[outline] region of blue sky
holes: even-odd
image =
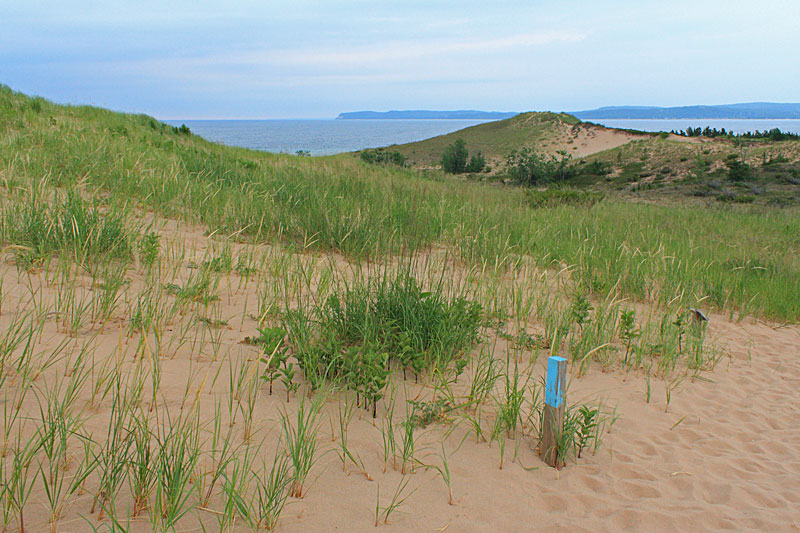
[[[162,0],[158,2],[0,0],[0,83],[60,102],[92,104],[119,110],[147,113],[162,119],[217,118],[332,118],[341,111],[406,109],[579,110],[608,105],[689,105],[761,101],[800,102],[800,1],[675,0],[667,1],[461,1],[457,2],[356,0],[271,2],[267,1],[196,2]]]

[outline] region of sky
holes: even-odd
[[[800,1],[677,0],[599,1],[441,1],[343,0],[324,2],[305,0],[280,1],[80,1],[0,0],[0,82],[24,93],[38,95],[60,103],[90,104],[127,112],[146,113],[161,119],[276,118],[334,118],[339,112],[363,110],[424,109],[537,110],[574,111],[610,105],[648,105],[667,106],[765,101],[800,102]]]

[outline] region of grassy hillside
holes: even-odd
[[[390,150],[397,151],[406,156],[412,166],[423,167],[438,166],[444,148],[460,138],[465,140],[471,152],[479,151],[488,158],[498,161],[503,160],[510,151],[527,147],[539,147],[561,139],[570,128],[581,122],[574,117],[566,114],[532,112],[521,114],[508,119],[480,124],[452,133],[417,142],[390,146]]]
[[[652,201],[695,199],[708,202],[749,203],[775,206],[800,204],[800,140],[780,141],[691,137],[619,130],[581,121],[567,114],[541,113],[527,113],[509,119],[486,123],[418,142],[391,146],[387,150],[402,153],[413,168],[439,168],[443,151],[458,139],[463,139],[470,153],[480,152],[489,159],[490,172],[476,177],[486,181],[507,180],[506,157],[513,151],[528,148],[544,155],[562,151],[571,156],[577,175],[564,185],[581,188],[588,187],[608,193]],[[752,168],[750,178],[737,183],[729,181],[726,161],[731,157],[739,159]]]
[[[719,139],[690,142],[674,137],[658,137],[633,142],[588,156],[578,163],[587,166],[598,161],[610,170],[606,175],[584,175],[573,184],[615,191],[638,198],[654,200],[695,198],[713,204],[721,202],[750,203],[774,206],[797,205],[800,201],[800,141],[784,141],[778,142]],[[750,166],[750,178],[736,182],[730,179],[726,161],[732,157]]]
[[[49,248],[36,245],[37,229],[54,220],[71,221],[68,203],[61,218],[47,210],[71,190],[101,211],[138,221],[146,212],[201,222],[209,231],[255,242],[282,242],[301,250],[335,250],[354,260],[446,247],[466,265],[505,270],[530,262],[541,268],[568,269],[576,288],[601,297],[611,291],[625,297],[663,303],[676,301],[792,321],[800,319],[800,218],[797,209],[769,210],[721,205],[716,209],[687,206],[654,206],[607,200],[591,207],[559,206],[549,209],[531,209],[524,191],[513,187],[500,187],[366,164],[348,155],[320,158],[308,158],[262,153],[216,145],[180,132],[149,117],[126,115],[94,108],[61,106],[15,93],[4,87],[0,92],[0,191],[2,214],[0,240],[17,256],[25,249],[27,265],[42,260]],[[563,124],[557,116],[526,115],[511,120],[538,120],[544,137],[553,123]],[[477,127],[488,143],[492,123]]]

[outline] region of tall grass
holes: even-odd
[[[262,241],[283,241],[309,249],[335,250],[357,259],[445,245],[453,246],[467,263],[512,268],[520,257],[529,257],[542,268],[571,266],[575,281],[594,293],[603,293],[616,285],[623,296],[666,303],[677,297],[687,306],[701,302],[732,311],[794,322],[800,315],[800,287],[797,283],[800,218],[796,209],[730,208],[643,205],[611,200],[591,207],[560,206],[547,209],[530,209],[520,189],[488,187],[478,183],[426,178],[407,170],[368,166],[346,156],[318,160],[266,154],[219,146],[173,132],[147,117],[122,115],[95,109],[44,105],[37,113],[29,112],[30,98],[0,89],[0,168],[12,183],[38,186],[47,175],[47,186],[68,187],[84,183],[168,215],[202,221],[210,230]],[[102,238],[95,232],[100,243],[114,243],[113,223]],[[42,219],[29,214],[31,224],[43,224]]]
[[[40,264],[47,256],[59,252],[67,252],[79,265],[91,260],[130,259],[136,234],[128,225],[126,213],[119,208],[106,209],[103,213],[98,206],[82,198],[76,190],[71,189],[64,195],[45,190],[40,192],[35,190],[11,201],[2,199],[0,222],[0,240],[14,245],[13,251],[19,264],[26,267]]]

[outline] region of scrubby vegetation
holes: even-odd
[[[588,191],[494,186],[387,165],[366,165],[351,155],[321,158],[260,153],[214,145],[143,116],[123,115],[93,108],[60,106],[0,89],[0,235],[4,262],[0,267],[0,389],[4,413],[0,433],[0,518],[6,528],[55,530],[79,523],[89,529],[279,529],[288,505],[311,496],[321,476],[354,475],[351,479],[376,480],[375,514],[364,512],[364,522],[388,522],[422,482],[421,470],[437,474],[444,503],[458,498],[458,449],[477,444],[499,469],[532,468],[542,417],[541,358],[549,353],[566,356],[575,380],[599,371],[628,373],[642,383],[641,400],[669,409],[671,394],[683,379],[702,379],[724,355],[689,307],[794,322],[800,317],[797,255],[800,218],[795,208],[773,210],[724,204],[717,208],[632,203]],[[571,392],[557,456],[567,467],[597,451],[616,415],[597,395],[581,398]],[[611,174],[612,162],[575,163],[575,178]],[[666,402],[651,396],[651,383],[662,383]],[[765,168],[782,169],[787,163],[775,156]],[[344,470],[327,468],[329,456]],[[697,164],[703,180],[712,171]]]
[[[391,151],[381,148],[373,149],[363,150],[360,154],[361,159],[367,163],[376,164],[388,164],[400,166],[405,166],[406,162],[406,157],[397,151]]]
[[[542,185],[552,183],[565,182],[575,175],[575,170],[570,163],[571,157],[567,152],[561,150],[558,154],[548,156],[537,152],[532,149],[526,148],[519,151],[513,151],[507,158],[506,163],[509,175],[520,184],[528,186]]]
[[[697,127],[695,128],[689,127],[685,130],[671,131],[672,134],[688,137],[704,137],[713,138],[722,137],[730,139],[763,140],[777,141],[794,140],[800,140],[800,135],[789,132],[784,132],[777,128],[763,131],[755,130],[755,132],[748,132],[737,134],[733,132],[729,132],[722,128],[719,130],[706,126],[705,128]]]
[[[453,174],[470,173],[478,173],[483,171],[486,165],[486,160],[479,152],[470,156],[464,139],[458,139],[451,145],[449,145],[445,148],[441,158],[441,167],[445,172]]]
[[[603,193],[590,191],[585,191],[563,188],[553,188],[542,190],[531,189],[526,191],[529,204],[532,208],[549,208],[567,205],[591,207],[604,198]]]

